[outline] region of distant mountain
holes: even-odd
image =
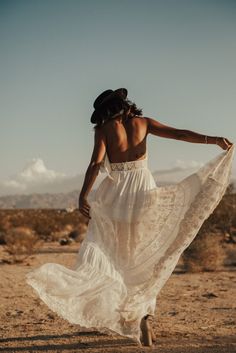
[[[80,190],[75,190],[67,193],[35,193],[27,195],[24,194],[20,195],[12,195],[4,196],[0,197],[0,209],[43,209],[41,208],[50,209],[78,208],[78,199]],[[165,173],[159,173],[155,172],[157,173],[153,173],[154,177],[158,186],[169,184],[170,182],[167,182],[166,175]],[[91,196],[96,191],[93,189],[90,194]],[[233,180],[235,187],[236,185],[236,179]],[[170,181],[171,178],[167,179]]]
[[[28,195],[12,195],[4,196],[0,197],[0,209],[17,209],[21,208],[25,209],[34,208],[34,209],[41,208],[64,208],[71,207],[71,205],[76,205],[76,201],[78,198],[78,192],[72,192],[68,193],[64,193],[52,194],[47,193],[43,194],[38,194],[36,193]]]

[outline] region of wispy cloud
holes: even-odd
[[[41,158],[33,158],[28,162],[26,164],[22,170],[8,179],[0,181],[0,196],[19,194],[44,193],[64,193],[72,191],[81,189],[84,178],[84,174],[69,175],[47,168],[44,162]],[[106,175],[102,174],[97,177],[94,187],[95,187],[100,183],[102,178]]]
[[[43,160],[40,158],[34,158],[29,162],[27,164],[19,174],[17,177],[17,179],[22,181],[23,182],[35,183],[42,182],[54,181],[55,179],[59,179],[64,177],[67,176],[63,173],[58,173],[53,170],[47,169],[45,165]]]
[[[180,159],[177,159],[175,162],[174,166],[184,170],[187,169],[198,168],[202,167],[204,163],[202,162],[197,161],[193,160],[188,161],[184,161]]]
[[[0,181],[0,195],[4,195],[19,194],[23,193],[27,194],[35,192],[41,193],[42,192],[59,192],[68,191],[68,187],[67,189],[64,184],[69,183],[73,188],[73,183],[71,183],[73,177],[68,180],[68,177],[63,173],[57,172],[46,167],[44,161],[40,158],[34,158],[29,161],[21,171],[10,178],[8,180]],[[64,186],[64,188],[61,187]]]
[[[176,159],[174,163],[172,168],[166,169],[161,170],[153,172],[153,175],[158,185],[159,184],[164,184],[175,183],[179,181],[189,175],[193,173],[203,166],[204,164],[203,162],[194,160],[184,161],[180,159]]]

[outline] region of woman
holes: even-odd
[[[157,295],[173,271],[181,254],[193,240],[202,224],[218,204],[228,185],[235,146],[226,138],[202,135],[188,130],[178,129],[164,125],[153,119],[141,116],[142,111],[127,98],[127,89],[121,88],[116,90],[107,90],[100,94],[95,101],[91,121],[95,126],[95,142],[93,151],[79,198],[79,210],[89,221],[86,237],[80,248],[74,269],[69,269],[57,264],[46,264],[28,273],[27,280],[50,308],[69,321],[85,327],[95,328],[107,333],[111,330],[136,340],[141,345],[140,335],[142,331],[144,345],[151,345],[153,336],[147,322],[148,317],[154,314]],[[147,165],[147,154],[146,141],[149,134],[194,143],[218,144],[225,151],[207,163],[195,173],[175,184],[158,188]],[[93,195],[89,193],[100,170],[106,171],[108,175],[101,183]]]
[[[110,162],[122,162],[142,159],[146,153],[146,142],[148,134],[152,134],[162,137],[195,143],[199,143],[218,144],[221,148],[225,150],[230,148],[232,144],[228,139],[221,137],[216,137],[203,135],[187,130],[178,129],[164,125],[157,121],[150,118],[142,117],[142,109],[137,109],[136,105],[127,100],[125,101],[128,92],[125,88],[114,91],[110,90],[105,91],[94,101],[94,106],[95,110],[91,118],[91,122],[97,124],[95,127],[95,144],[91,160],[87,170],[85,179],[79,200],[79,209],[82,214],[89,218],[89,205],[86,198],[97,176],[106,152],[108,154]]]

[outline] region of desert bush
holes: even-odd
[[[85,238],[87,234],[87,228],[88,228],[86,224],[80,223],[77,227],[76,229],[72,230],[70,234],[69,233],[69,237],[75,240],[76,242],[81,243],[82,243]]]
[[[55,234],[55,240],[59,240],[57,236],[61,231],[62,233],[69,223],[74,230],[81,224],[86,224],[88,221],[83,218],[82,214],[76,211],[72,211],[68,212],[63,209],[55,210],[57,209],[17,209],[11,210],[0,210],[0,231],[5,231],[7,224],[7,228],[28,227],[35,231],[39,235],[40,239],[47,241],[52,239],[51,235]]]
[[[0,231],[0,245],[5,245],[6,244],[5,237],[5,232]]]
[[[27,227],[15,227],[17,228],[12,228],[6,233],[5,238],[5,249],[10,256],[11,260],[11,262],[20,262],[24,261],[27,257],[33,254],[40,243],[39,241],[39,237],[37,236],[33,230]]]
[[[50,234],[50,240],[53,241],[58,241],[62,238],[64,238],[68,239],[69,237],[69,235],[73,229],[73,226],[70,224],[66,224],[63,228],[58,231],[55,231]]]
[[[225,252],[223,248],[222,243],[221,237],[214,233],[210,233],[203,231],[198,234],[194,240],[184,252],[182,256],[184,265],[187,271],[192,272],[209,271],[213,271],[218,269],[223,263],[225,256]]]
[[[232,228],[236,228],[236,194],[232,192],[234,192],[234,188],[233,184],[229,184],[225,194],[219,204],[214,211],[206,221],[204,226],[207,226],[209,230],[225,232],[231,234]]]

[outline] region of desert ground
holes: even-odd
[[[162,353],[231,353],[236,352],[236,275],[235,266],[223,267],[217,271],[189,273],[181,270],[181,263],[178,264],[175,270],[157,297],[157,303],[153,326],[157,339],[153,347],[140,347],[136,342],[114,333],[107,335],[92,328],[88,329],[70,323],[59,317],[53,312],[39,299],[34,291],[25,281],[25,274],[32,269],[47,262],[54,262],[62,264],[68,267],[73,266],[79,246],[78,242],[63,246],[56,242],[48,242],[41,245],[37,251],[21,263],[8,263],[8,255],[4,245],[0,246],[1,271],[0,280],[0,291],[1,295],[0,308],[1,335],[0,342],[0,352],[27,352],[72,353],[76,352],[85,353],[100,353],[104,352],[125,353],[132,352],[139,353],[148,351]]]
[[[236,194],[229,190],[213,213],[204,223],[195,239],[182,255],[174,271],[157,297],[156,310],[152,325],[157,338],[153,347],[141,347],[135,342],[114,332],[107,334],[101,333],[95,328],[85,328],[69,323],[50,310],[38,297],[32,288],[24,281],[27,272],[47,262],[55,262],[70,268],[74,266],[81,241],[86,233],[86,221],[79,212],[63,209],[0,209],[0,352],[26,352],[72,353],[76,352],[111,353],[147,352],[170,353],[232,353],[236,351]]]

